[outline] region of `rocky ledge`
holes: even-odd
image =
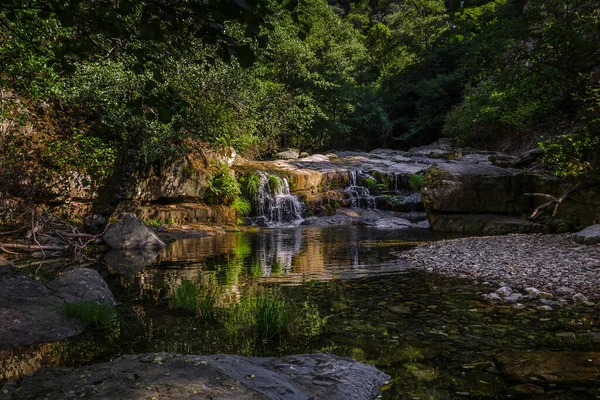
[[[407,260],[412,267],[446,276],[474,279],[480,284],[486,283],[501,287],[494,292],[485,294],[489,301],[514,303],[516,307],[521,307],[523,302],[534,301],[540,310],[551,310],[562,304],[577,303],[587,306],[596,306],[600,295],[598,284],[600,280],[600,245],[582,245],[575,242],[570,234],[552,235],[533,234],[466,238],[446,240],[419,246],[411,251],[399,254],[400,258]]]
[[[43,369],[16,382],[8,382],[0,393],[0,399],[88,399],[139,399],[146,398],[175,399],[186,398],[209,399],[334,399],[345,400],[374,399],[378,397],[381,387],[390,377],[371,366],[349,359],[327,354],[297,355],[281,358],[254,358],[232,355],[217,355],[205,356],[164,353],[152,353],[139,355],[126,355],[109,362],[78,368],[65,368]]]

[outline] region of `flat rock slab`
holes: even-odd
[[[0,351],[16,347],[38,343],[58,340],[75,335],[83,331],[83,326],[78,320],[67,318],[61,314],[61,309],[64,304],[63,300],[53,294],[41,283],[23,275],[12,267],[0,267]]]
[[[585,228],[582,230],[573,234],[573,239],[577,242],[582,244],[591,245],[600,243],[600,224],[596,224]]]
[[[600,352],[540,352],[508,351],[500,354],[496,357],[502,368],[503,373],[511,380],[528,383],[543,383],[561,385],[600,385]]]
[[[380,388],[390,377],[371,366],[356,361],[327,354],[297,355],[281,358],[253,358],[231,355],[219,355],[205,356],[164,353],[121,356],[113,361],[79,368],[42,369],[18,382],[8,382],[0,393],[0,399],[81,399],[140,399],[144,398],[177,399],[185,398],[202,399],[318,399],[345,400],[376,399],[380,392]]]
[[[102,238],[109,247],[116,249],[136,249],[159,250],[167,246],[165,243],[141,221],[132,214],[126,214],[117,222],[108,227]]]
[[[114,298],[112,293],[104,280],[96,270],[84,268],[76,268],[68,271],[57,278],[49,282],[46,286],[67,303],[94,302],[101,302],[114,307],[117,303]]]

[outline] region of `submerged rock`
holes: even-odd
[[[600,352],[542,352],[508,351],[500,354],[496,357],[502,368],[503,373],[511,380],[527,383],[543,383],[561,385],[600,385]]]
[[[116,271],[124,275],[133,276],[142,271],[147,266],[151,264],[153,259],[160,253],[157,251],[133,250],[112,249],[105,254],[102,259],[107,266]]]
[[[144,225],[143,222],[131,214],[125,214],[117,223],[113,224],[107,229],[102,238],[111,248],[120,249],[137,249],[158,250],[166,247],[166,244],[151,230]]]
[[[68,271],[59,277],[49,282],[46,286],[67,303],[94,302],[100,302],[112,306],[116,305],[116,302],[111,291],[104,280],[96,270],[84,268],[76,268]]]
[[[1,399],[78,399],[82,397],[90,399],[126,399],[158,397],[164,399],[197,398],[230,399],[334,399],[345,400],[374,399],[379,395],[380,388],[390,377],[371,366],[349,359],[327,354],[297,355],[281,358],[256,358],[231,355],[217,355],[205,356],[164,353],[152,353],[139,355],[124,355],[110,362],[78,368],[42,369],[18,382],[5,385]]]

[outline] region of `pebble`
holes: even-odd
[[[510,295],[514,291],[508,286],[502,286],[501,288],[497,289],[495,293],[503,297],[506,297]]]
[[[600,280],[600,269],[598,265],[600,250],[599,246],[582,246],[574,242],[569,234],[512,234],[514,235],[464,238],[438,241],[421,245],[407,252],[402,252],[399,256],[407,261],[413,268],[427,270],[440,275],[452,277],[463,277],[485,283],[500,284],[495,294],[505,299],[515,293],[515,288],[526,288],[520,293],[526,293],[530,299],[555,300],[560,305],[566,300],[593,307],[600,296],[600,291],[597,284]],[[586,300],[576,300],[572,298],[575,293],[585,296]],[[506,288],[513,290],[509,293]],[[497,301],[496,297],[491,298]],[[507,301],[512,302],[513,298]]]
[[[589,300],[586,296],[581,293],[576,293],[572,298],[573,301],[577,303],[581,303],[588,302]]]

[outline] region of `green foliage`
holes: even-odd
[[[240,184],[242,193],[246,199],[251,200],[255,198],[260,186],[260,178],[258,174],[254,173],[250,173],[242,176],[239,179]]]
[[[268,178],[268,183],[270,190],[274,193],[278,192],[281,188],[282,184],[281,178],[275,175],[269,175]]]
[[[600,142],[600,137],[587,133],[568,134],[552,138],[538,144],[544,151],[543,161],[547,163],[549,167],[553,169],[557,177],[577,176],[589,175],[595,172],[592,163],[588,160],[587,153],[591,151],[598,151]]]
[[[208,183],[209,186],[207,195],[208,201],[212,204],[219,204],[230,205],[238,198],[240,191],[238,183],[233,175],[233,171],[226,167],[221,167],[211,178]]]
[[[153,227],[158,227],[162,226],[162,222],[160,220],[156,219],[150,219],[146,221],[145,220],[146,225]]]
[[[66,303],[62,308],[62,313],[68,317],[77,318],[83,322],[87,328],[107,328],[114,319],[116,315],[114,308],[106,304],[98,302],[80,302],[78,303]]]
[[[366,187],[370,189],[375,189],[377,186],[377,182],[374,178],[370,177],[367,177],[362,180],[362,184]]]
[[[423,184],[424,178],[422,175],[412,174],[408,176],[408,185],[411,191],[418,192],[420,191]]]
[[[255,332],[260,340],[268,340],[277,337],[289,329],[293,318],[293,308],[291,303],[280,293],[274,290],[266,290],[262,291],[255,291],[244,296],[240,302],[231,308],[227,324],[228,328],[232,333],[251,330]]]
[[[231,207],[235,210],[237,214],[242,215],[248,215],[251,211],[252,207],[251,202],[243,198],[237,197],[236,198],[231,205]]]
[[[213,318],[216,306],[217,297],[213,290],[207,289],[200,285],[195,284],[188,280],[184,280],[175,290],[171,303],[173,308],[195,313],[201,318],[207,320]]]

